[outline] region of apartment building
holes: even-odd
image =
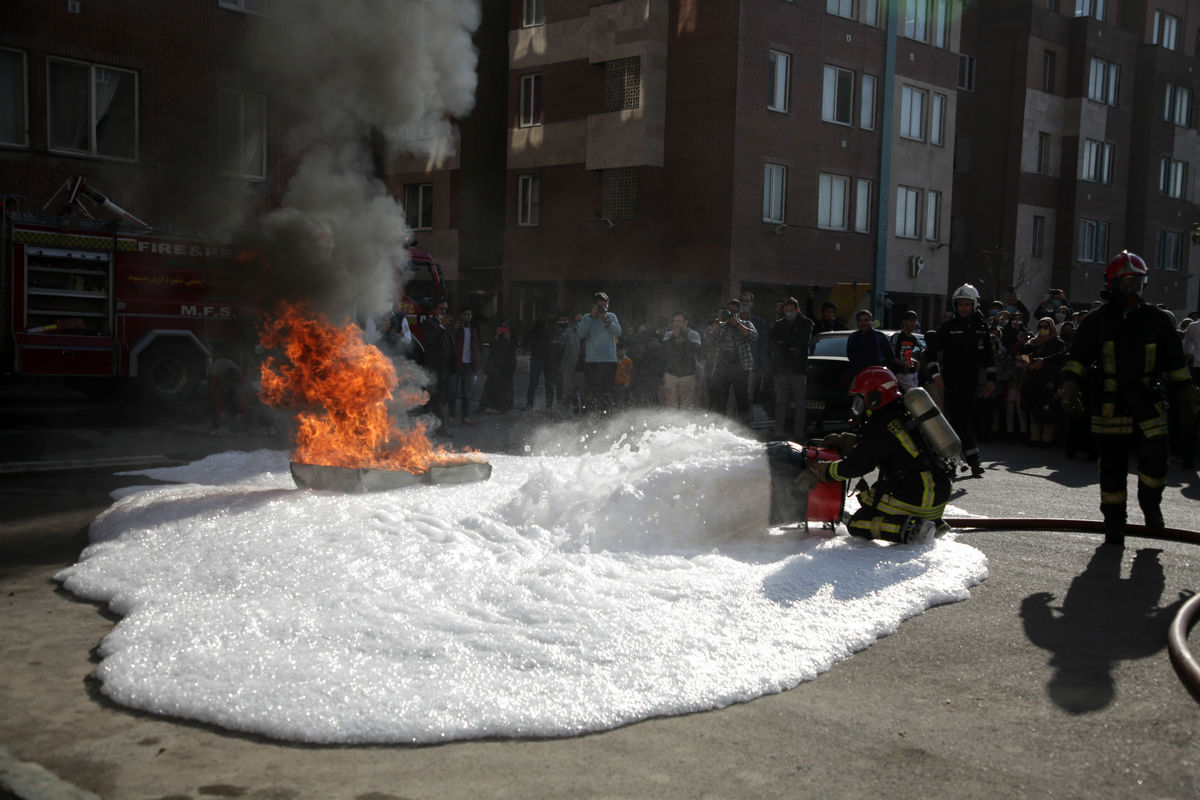
[[[835,289],[846,313],[858,307],[917,308],[930,315],[943,301],[948,273],[959,26],[954,0],[907,0],[894,6],[895,25],[887,25],[887,5],[873,0],[616,0],[513,0],[509,41],[509,134],[504,280],[517,314],[549,305],[581,307],[597,288],[613,295],[613,306],[641,322],[683,306],[695,315],[711,313],[728,295],[754,290],[769,316],[773,300],[820,285],[819,299]]]
[[[1191,249],[1190,230],[1197,221],[1195,164],[1200,157],[1192,100],[1196,92],[1197,7],[1182,0],[1151,0],[1121,3],[1110,0],[986,0],[968,14],[978,66],[976,91],[959,106],[960,146],[953,240],[954,280],[977,280],[985,293],[995,295],[1014,283],[1027,302],[1040,300],[1048,287],[1063,288],[1076,303],[1097,300],[1104,283],[1104,266],[1114,252],[1127,248],[1143,255],[1152,268],[1146,298],[1181,312],[1196,307],[1198,263]]]

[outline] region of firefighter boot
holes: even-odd
[[[1117,547],[1124,547],[1124,541],[1126,521],[1124,509],[1110,509],[1104,508],[1104,527],[1105,537],[1104,544]]]
[[[977,452],[967,457],[966,459],[971,471],[971,476],[975,478],[983,478],[985,471],[981,464],[981,460],[978,452]]]
[[[1139,485],[1138,490],[1138,502],[1143,514],[1146,530],[1151,534],[1165,531],[1165,524],[1160,505],[1163,492],[1161,488],[1157,489]]]

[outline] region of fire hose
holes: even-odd
[[[1170,657],[1179,677],[1196,698],[1200,701],[1200,661],[1190,652],[1187,642],[1188,632],[1200,616],[1200,594],[1195,594],[1181,606],[1168,629],[1167,644]],[[947,517],[944,521],[955,528],[972,530],[1053,530],[1104,533],[1103,522],[1096,520],[1063,519]],[[1200,532],[1175,528],[1149,530],[1144,525],[1128,524],[1125,529],[1128,535],[1147,538],[1200,545]]]

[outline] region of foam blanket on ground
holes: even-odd
[[[713,709],[787,689],[816,676],[933,605],[963,600],[988,571],[983,553],[947,537],[925,546],[893,546],[828,534],[811,536],[766,525],[770,476],[762,445],[722,429],[667,425],[606,442],[524,457],[491,455],[491,481],[453,486],[415,486],[364,496],[296,489],[285,452],[224,453],[181,467],[139,473],[175,483],[125,489],[91,527],[92,545],[58,578],[72,593],[105,603],[122,618],[101,644],[97,674],[105,694],[126,706],[289,740],[333,743],[432,742],[475,737],[565,736],[610,728],[649,717]]]

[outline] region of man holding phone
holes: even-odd
[[[607,411],[610,407],[617,361],[616,346],[621,333],[621,327],[616,315],[609,311],[609,296],[603,292],[596,292],[593,297],[593,305],[590,313],[582,318],[577,325],[577,332],[584,354],[584,396],[583,403],[585,411]]]

